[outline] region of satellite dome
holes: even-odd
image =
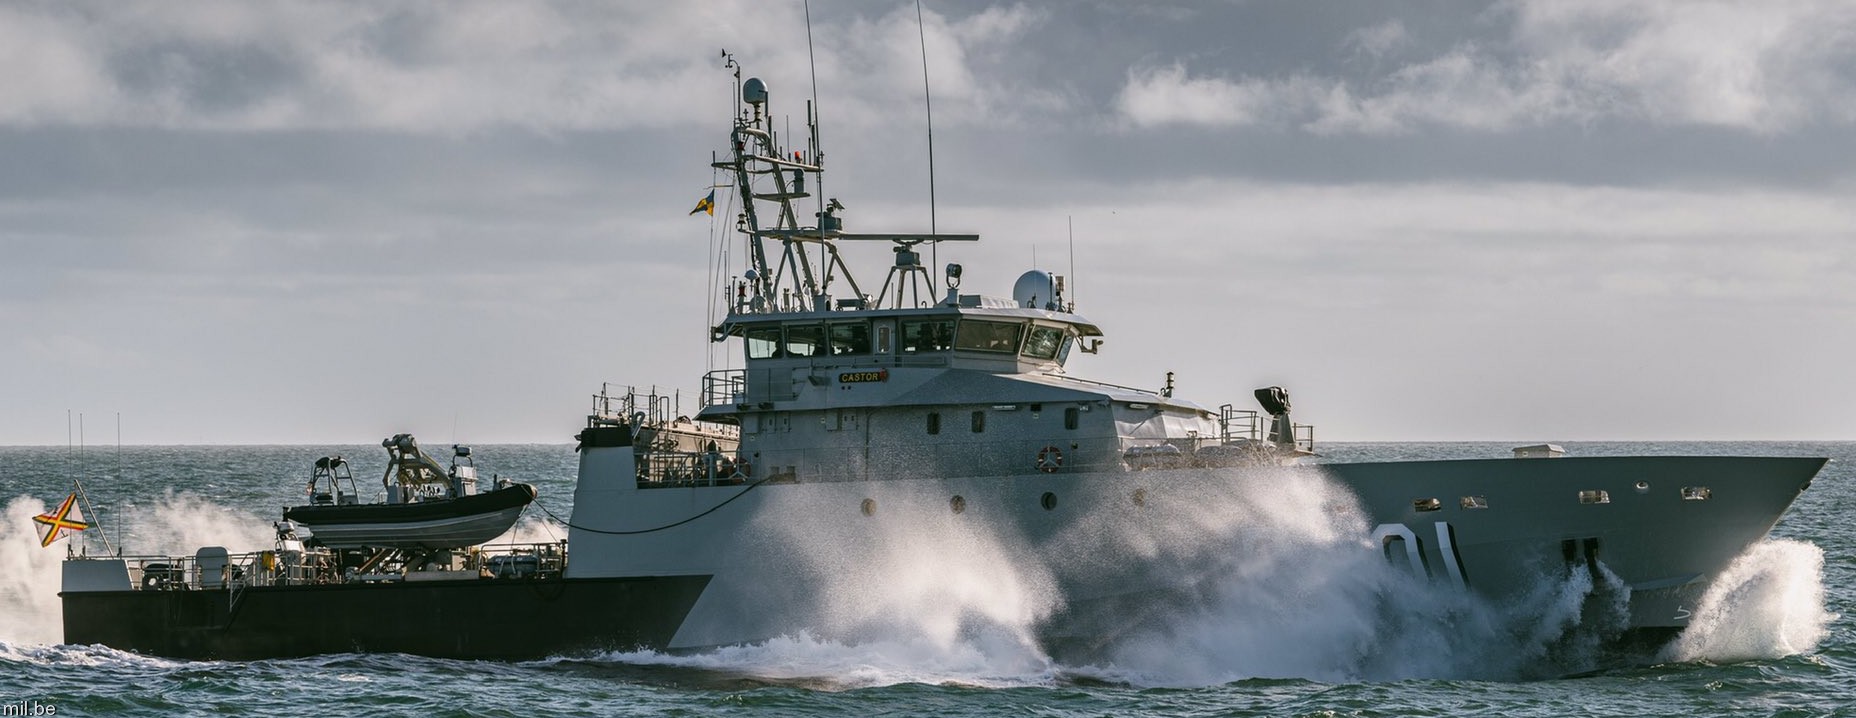
[[[1044,309],[1055,309],[1055,283],[1052,275],[1040,270],[1031,270],[1020,276],[1013,287],[1013,299],[1016,306]]]
[[[766,103],[768,99],[768,91],[766,85],[758,76],[745,81],[742,86],[742,99],[749,104],[758,105]]]

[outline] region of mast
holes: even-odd
[[[774,129],[768,85],[758,77],[743,78],[739,62],[725,53],[725,67],[734,73],[739,100],[731,131],[728,157],[711,164],[731,174],[742,204],[735,228],[747,239],[749,268],[736,286],[729,315],[869,309],[881,308],[887,300],[895,308],[938,301],[931,271],[921,265],[916,245],[977,240],[977,235],[925,233],[901,234],[850,234],[842,231],[841,204],[835,197],[824,202],[811,223],[802,223],[796,201],[813,196],[808,187],[822,187],[823,169],[816,107],[808,103],[805,124],[808,137],[793,150]],[[872,240],[893,242],[897,260],[878,295],[866,295],[842,257],[836,242],[843,240]],[[841,276],[848,286],[849,296],[834,300],[831,293],[833,282]],[[728,334],[724,331],[713,338],[721,342]],[[817,260],[807,249],[818,246]]]

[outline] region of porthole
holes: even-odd
[[[1056,509],[1057,504],[1057,495],[1053,492],[1044,492],[1040,499],[1040,505],[1047,511]]]
[[[1646,481],[1639,481],[1633,486],[1638,493],[1647,493],[1651,485]]]
[[[1131,494],[1131,500],[1134,506],[1139,507],[1144,507],[1146,500],[1146,491],[1142,488],[1136,488]]]
[[[1440,510],[1442,506],[1441,500],[1433,497],[1428,498],[1413,499],[1413,507],[1416,512],[1431,512]]]
[[[873,516],[876,509],[876,502],[871,498],[864,498],[861,504],[861,512],[866,516]]]
[[[966,501],[963,496],[955,495],[950,500],[950,508],[953,513],[958,514],[963,513],[966,507]]]

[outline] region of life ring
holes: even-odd
[[[1046,446],[1039,451],[1036,458],[1036,468],[1040,471],[1046,473],[1054,473],[1062,466],[1063,454],[1057,446]]]

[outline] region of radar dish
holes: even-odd
[[[749,104],[756,105],[766,104],[768,97],[768,92],[766,84],[758,76],[745,81],[742,86],[742,99]]]
[[[1056,305],[1054,297],[1055,285],[1052,275],[1040,270],[1031,270],[1022,275],[1014,284],[1013,299],[1016,306],[1043,309],[1054,309]]]

